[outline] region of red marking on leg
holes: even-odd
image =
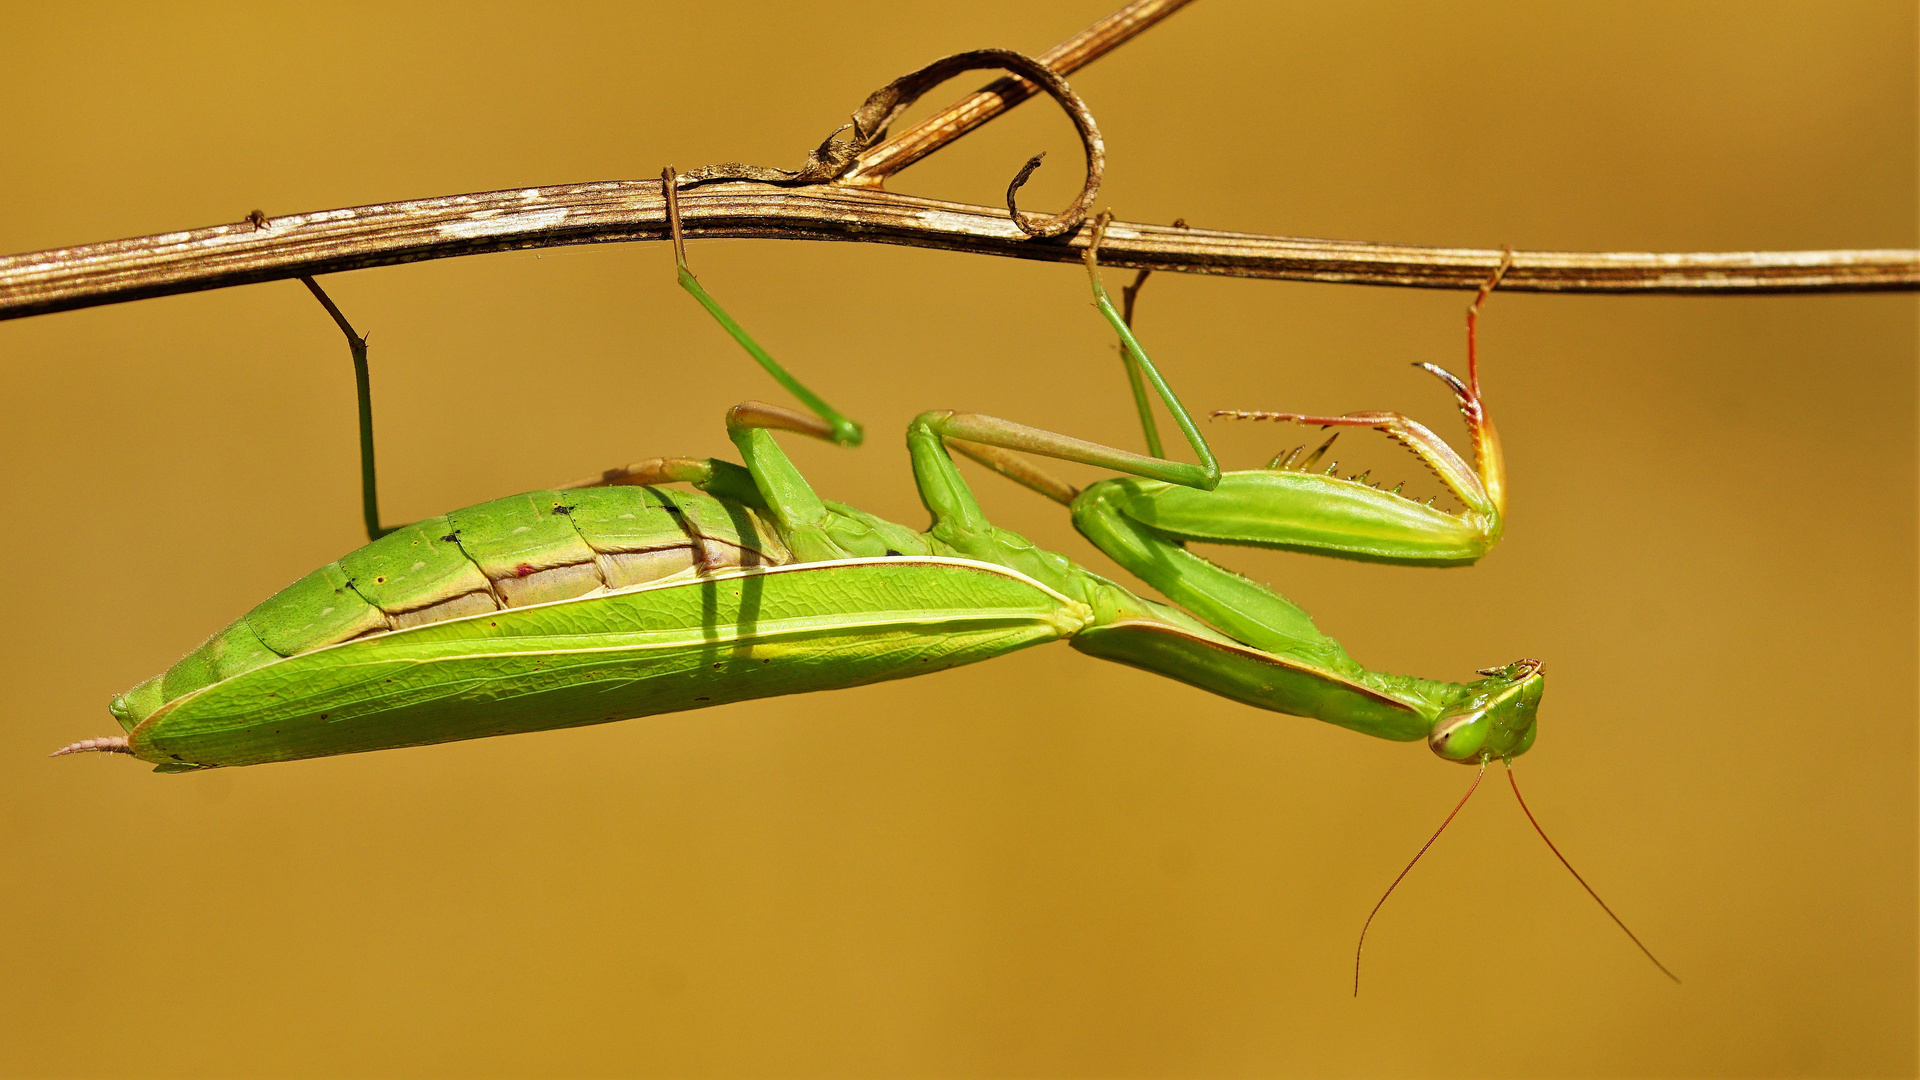
[[[1405,418],[1393,413],[1357,413],[1338,416],[1327,416],[1251,410],[1223,410],[1214,410],[1211,417],[1243,420],[1289,422],[1310,426],[1333,427],[1379,427]]]
[[[1469,373],[1467,382],[1471,395],[1477,403],[1480,395],[1480,387],[1477,372],[1477,321],[1481,307],[1500,282],[1512,264],[1512,249],[1503,249],[1502,259],[1490,278],[1480,289],[1467,314],[1468,362]]]
[[[520,563],[514,569],[514,575],[519,578],[523,578],[531,575],[536,572],[536,568],[528,563]]]

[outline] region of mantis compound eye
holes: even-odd
[[[1468,764],[1480,762],[1492,721],[1484,708],[1476,708],[1469,711],[1445,714],[1435,725],[1429,737],[1429,746],[1437,755],[1446,760]]]

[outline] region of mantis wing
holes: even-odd
[[[901,558],[743,569],[618,592],[486,613],[342,643],[267,664],[176,699],[143,721],[129,736],[133,755],[169,769],[251,764],[599,723],[769,696],[841,688],[961,666],[1071,634],[1091,618],[1086,607],[1004,567],[946,558]]]

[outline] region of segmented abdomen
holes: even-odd
[[[704,572],[729,566],[780,565],[793,560],[772,529],[750,508],[704,495],[650,487],[607,487],[530,493],[484,503],[404,527],[313,572],[262,603],[168,669],[115,699],[109,710],[128,731],[169,700],[272,661],[351,639],[500,609],[566,599],[595,591],[643,584],[688,571]]]

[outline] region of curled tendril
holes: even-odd
[[[1006,195],[1006,201],[1010,217],[1019,228],[1030,235],[1041,235],[1032,224],[1028,216],[1017,208],[1016,193],[1042,164],[1046,153],[1042,151],[1028,159],[1010,182]],[[1099,236],[1103,228],[1097,225],[1094,244],[1097,246]],[[1057,233],[1049,233],[1045,235],[1057,235]]]
[[[1036,215],[1017,210],[1013,194],[1028,179],[1044,155],[1035,155],[1018,173],[1008,191],[1009,212],[1015,225],[1032,238],[1060,237],[1082,223],[1097,197],[1104,170],[1104,144],[1090,111],[1060,75],[1035,58],[1005,49],[984,49],[950,55],[900,77],[872,93],[849,121],[823,139],[799,170],[786,170],[733,162],[702,167],[680,175],[679,188],[727,180],[750,180],[786,186],[830,183],[851,171],[864,153],[885,139],[890,124],[926,91],[952,77],[970,70],[1004,69],[1031,80],[1061,105],[1078,130],[1086,157],[1085,181],[1076,201],[1057,215]]]

